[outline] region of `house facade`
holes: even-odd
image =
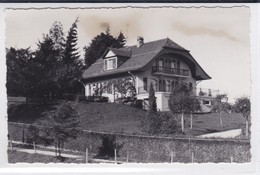
[[[97,90],[102,89],[102,96],[107,96],[110,102],[114,102],[118,98],[122,97],[122,90],[119,94],[119,85],[127,86],[132,85],[135,89],[137,99],[142,100],[144,108],[148,105],[148,99],[150,86],[152,83],[155,93],[158,111],[168,111],[168,101],[170,94],[178,83],[182,82],[187,84],[190,90],[196,94],[196,85],[198,81],[210,79],[212,78],[206,73],[192,56],[188,50],[187,50],[168,38],[145,43],[143,37],[138,37],[136,45],[118,49],[116,48],[108,48],[101,58],[100,58],[87,69],[83,73],[82,77],[85,84],[85,95],[90,96],[97,92]],[[132,91],[127,91],[123,93],[126,96],[131,95]]]

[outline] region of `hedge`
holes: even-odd
[[[163,137],[159,137],[136,135],[118,134],[89,131],[82,131],[78,137],[78,138],[69,140],[64,146],[67,149],[75,150],[84,152],[87,147],[92,155],[98,155],[103,143],[104,139],[113,135],[115,139],[115,144],[118,149],[118,156],[122,159],[126,159],[127,154],[130,161],[139,162],[170,162],[171,154],[173,155],[172,160],[175,162],[190,163],[191,161],[200,163],[209,162],[232,162],[230,161],[241,163],[246,162],[250,162],[251,157],[250,152],[250,140],[232,139],[213,139],[191,138],[181,138]],[[26,136],[30,125],[18,124],[9,122],[8,126],[9,138],[16,141],[22,141],[22,132]]]

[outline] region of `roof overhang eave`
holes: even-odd
[[[194,77],[197,81],[204,80],[209,80],[213,78],[209,76],[205,77],[197,76],[195,77]]]
[[[97,75],[93,75],[85,77],[82,76],[82,79],[86,80],[89,79],[101,77],[113,75],[124,73],[126,73],[130,71],[137,71],[141,69],[143,67],[137,67],[139,68],[127,69],[122,70],[115,72],[109,72]]]

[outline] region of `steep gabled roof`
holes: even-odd
[[[138,70],[142,68],[148,64],[151,61],[165,48],[167,48],[177,50],[182,52],[197,65],[196,72],[198,71],[199,74],[203,74],[201,78],[197,77],[197,79],[207,79],[211,79],[210,78],[205,72],[198,64],[195,60],[189,53],[189,51],[185,49],[173,41],[168,38],[164,38],[166,39],[162,39],[145,43],[139,47],[135,45],[118,49],[114,48],[109,48],[101,58],[100,58],[93,64],[87,69],[83,72],[82,78],[85,79],[104,76],[109,75],[121,73],[129,71],[133,71]],[[103,70],[103,58],[110,49],[115,55],[120,56],[129,57],[129,59],[128,59],[116,69],[110,70]]]

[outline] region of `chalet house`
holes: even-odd
[[[168,103],[169,95],[177,84],[177,83],[181,81],[185,83],[196,93],[196,82],[203,80],[212,79],[202,68],[193,57],[188,49],[187,50],[168,38],[158,40],[145,43],[143,37],[137,37],[137,45],[135,45],[118,49],[114,48],[108,48],[101,58],[100,58],[87,69],[83,73],[82,77],[85,84],[85,96],[92,96],[98,88],[107,87],[102,93],[102,96],[107,96],[112,103],[117,99],[121,97],[114,87],[114,83],[123,83],[127,82],[132,84],[135,87],[137,100],[143,100],[144,107],[148,102],[150,85],[152,82],[154,87],[158,110],[163,111],[169,110]]]

